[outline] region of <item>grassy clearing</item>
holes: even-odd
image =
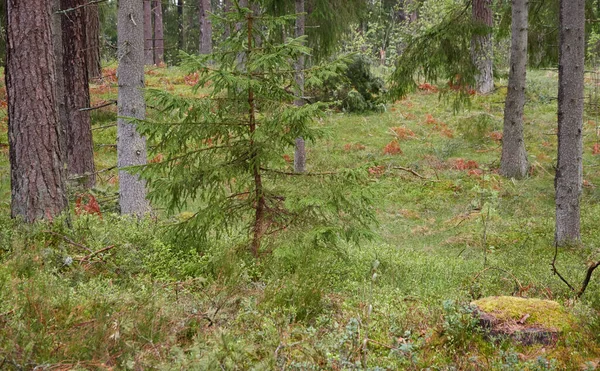
[[[503,370],[592,369],[599,358],[600,286],[596,276],[581,302],[569,302],[570,292],[550,271],[554,223],[553,168],[556,157],[556,107],[557,73],[531,71],[526,110],[526,143],[532,165],[530,178],[517,182],[501,178],[495,171],[499,164],[504,88],[487,97],[474,97],[471,109],[456,115],[432,92],[423,90],[391,105],[385,113],[365,115],[330,114],[320,124],[328,135],[309,147],[308,171],[367,166],[379,222],[375,239],[358,246],[349,244],[336,251],[299,247],[302,235],[275,239],[276,251],[257,262],[226,241],[218,241],[198,254],[196,246],[176,244],[159,221],[132,222],[110,213],[116,210],[117,175],[114,170],[100,173],[96,192],[104,217],[84,215],[28,228],[9,219],[9,174],[5,120],[0,127],[0,369],[16,369],[43,366],[49,369],[299,369],[444,369]],[[489,295],[518,295],[556,300],[564,304],[577,321],[554,347],[522,347],[505,342],[487,343],[476,328],[468,302]],[[589,116],[585,124],[584,189],[582,214],[584,247],[561,250],[557,266],[576,284],[582,279],[587,261],[596,256],[599,237],[595,231],[599,214],[600,157],[595,154],[597,117]],[[97,169],[108,169],[116,163],[116,106],[92,111]],[[147,84],[188,95],[194,76],[183,76],[177,69],[148,70]],[[93,106],[117,98],[113,69],[107,69],[107,78],[92,85]],[[299,192],[315,191],[308,182],[298,181],[291,185]]]

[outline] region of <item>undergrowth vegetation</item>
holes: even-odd
[[[0,369],[45,369],[272,370],[366,369],[449,370],[594,370],[600,358],[600,286],[596,275],[582,299],[574,302],[570,291],[552,272],[554,216],[553,167],[556,161],[556,109],[557,73],[550,71],[530,71],[524,130],[531,166],[529,178],[516,182],[497,175],[500,153],[502,111],[506,87],[487,97],[473,96],[470,110],[454,114],[451,106],[442,104],[434,86],[425,84],[407,98],[388,105],[385,112],[354,115],[330,111],[315,124],[325,136],[308,148],[308,169],[311,173],[333,168],[367,167],[369,176],[364,188],[371,194],[378,223],[373,240],[359,244],[349,241],[332,248],[321,244],[307,244],[303,233],[291,231],[283,237],[273,235],[272,251],[256,260],[234,241],[210,238],[200,253],[193,243],[185,243],[167,231],[166,224],[185,220],[193,210],[185,209],[168,219],[159,204],[154,217],[140,222],[120,217],[115,197],[117,186],[114,106],[93,111],[95,149],[99,183],[90,198],[73,189],[71,215],[46,223],[27,227],[9,218],[9,174],[5,120],[0,123]],[[492,295],[511,295],[558,300],[576,321],[554,346],[523,346],[504,340],[489,341],[475,323],[470,301]],[[597,258],[600,235],[596,233],[600,210],[600,158],[596,147],[598,118],[590,114],[585,121],[582,215],[583,248],[559,250],[557,265],[564,276],[581,283],[588,259]],[[174,68],[151,68],[146,72],[149,86],[188,96],[199,78]],[[108,68],[104,79],[94,82],[92,89],[94,106],[116,99],[116,83]],[[286,190],[302,196],[325,191],[300,180]],[[292,171],[293,149],[281,154],[282,171]],[[149,100],[149,118],[158,114]]]

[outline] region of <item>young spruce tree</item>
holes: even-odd
[[[305,37],[290,38],[283,42],[274,42],[282,35],[278,31],[293,24],[295,16],[277,17],[255,14],[250,7],[242,7],[213,20],[224,22],[231,31],[230,37],[218,46],[213,54],[202,56],[182,55],[184,66],[191,72],[198,72],[200,77],[191,98],[157,90],[148,91],[150,98],[161,112],[156,121],[140,123],[140,128],[154,145],[154,152],[162,156],[162,161],[147,166],[140,173],[147,179],[150,190],[149,196],[154,202],[166,205],[169,211],[192,210],[194,215],[175,225],[177,234],[197,243],[208,242],[221,237],[248,246],[255,258],[271,248],[266,242],[274,235],[297,232],[312,238],[312,242],[326,245],[340,239],[354,240],[368,233],[373,217],[365,187],[358,187],[367,172],[363,170],[339,170],[335,172],[295,174],[283,155],[293,152],[295,141],[299,136],[313,142],[319,135],[313,124],[322,115],[324,107],[322,103],[294,105],[298,84],[294,65],[299,56],[308,56],[311,50],[305,46]],[[326,67],[306,69],[306,85],[317,84],[341,68],[343,62],[329,62]],[[207,94],[199,94],[201,87]],[[254,44],[260,39],[260,48]]]

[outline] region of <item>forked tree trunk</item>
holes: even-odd
[[[118,55],[120,56],[118,70],[118,117],[117,150],[119,174],[120,205],[122,214],[142,216],[150,211],[150,207],[146,197],[145,182],[136,175],[130,173],[126,168],[130,166],[143,165],[147,163],[146,139],[139,135],[134,124],[124,117],[129,117],[139,119],[145,119],[144,82],[144,38],[143,5],[142,0],[119,0],[118,19]]]
[[[204,55],[212,53],[212,23],[209,17],[209,13],[211,9],[211,0],[199,0],[199,11],[200,33],[200,43],[199,52]]]
[[[101,66],[100,39],[100,25],[98,4],[89,4],[85,7],[86,17],[86,47],[88,75],[89,79],[96,79],[102,77]]]
[[[582,190],[582,160],[583,150],[582,139],[584,99],[584,69],[585,47],[585,0],[560,0],[559,81],[558,104],[558,160],[555,180],[556,200],[556,233],[555,238],[558,246],[580,242],[580,194]]]
[[[476,89],[479,94],[487,94],[493,91],[494,87],[493,74],[493,51],[492,36],[491,32],[485,35],[474,35],[472,42],[472,55],[473,61],[478,70],[478,74],[476,77]],[[493,13],[491,7],[491,0],[473,0],[472,7],[472,15],[474,22],[491,27],[493,26]]]
[[[67,208],[64,164],[59,146],[59,126],[56,99],[56,65],[52,37],[52,1],[32,0],[25,2],[21,0],[7,0],[7,51],[6,82],[8,101],[8,131],[11,180],[11,217],[22,217],[28,224],[41,219],[51,219]]]
[[[88,0],[61,0],[61,9],[71,9],[62,18],[63,54],[63,69],[65,88],[65,101],[68,124],[67,125],[67,154],[68,174],[77,177],[79,183],[85,188],[92,188],[95,184],[95,172],[93,146],[90,115],[89,111],[81,111],[81,108],[86,108],[90,106],[89,86],[87,65],[85,20],[86,22],[85,5]]]
[[[524,142],[523,125],[523,113],[525,102],[527,51],[528,25],[528,0],[512,0],[512,14],[510,68],[507,94],[505,103],[501,166],[500,173],[506,177],[520,179],[527,175],[528,167],[527,155]]]
[[[161,1],[153,1],[154,27],[154,60],[155,64],[159,65],[164,63],[164,41],[163,18],[162,5]]]
[[[295,69],[296,69],[295,78],[297,85],[297,98],[295,101],[295,106],[302,106],[304,103],[304,78],[305,59],[303,55],[301,55],[296,62]],[[306,162],[306,155],[305,142],[303,138],[296,138],[296,142],[294,160],[294,171],[297,173],[301,173],[305,172]],[[295,0],[295,11],[297,15],[295,27],[295,37],[302,37],[305,33],[305,0]]]
[[[143,12],[144,16],[143,20],[144,24],[144,40],[145,62],[146,65],[154,65],[154,43],[153,34],[152,11],[151,0],[143,0]]]

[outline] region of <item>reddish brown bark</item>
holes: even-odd
[[[8,99],[9,135],[9,152],[11,171],[11,217],[22,217],[27,223],[42,219],[50,219],[59,214],[67,207],[63,161],[59,147],[59,128],[55,89],[56,69],[51,30],[51,14],[52,2],[41,0],[7,0],[7,51],[6,82]]]
[[[164,62],[164,35],[163,24],[162,3],[159,1],[153,1],[152,6],[154,18],[154,60],[155,64],[159,65]]]
[[[90,106],[89,86],[86,49],[87,43],[85,19],[86,21],[86,0],[61,0],[61,9],[72,9],[63,15],[62,20],[63,50],[63,65],[65,102],[67,115],[67,158],[68,172],[77,178],[80,184],[87,188],[95,186],[95,173],[90,113],[81,109]]]
[[[100,26],[98,4],[90,4],[86,6],[86,50],[87,60],[88,76],[90,79],[101,78],[101,64],[100,41]]]

